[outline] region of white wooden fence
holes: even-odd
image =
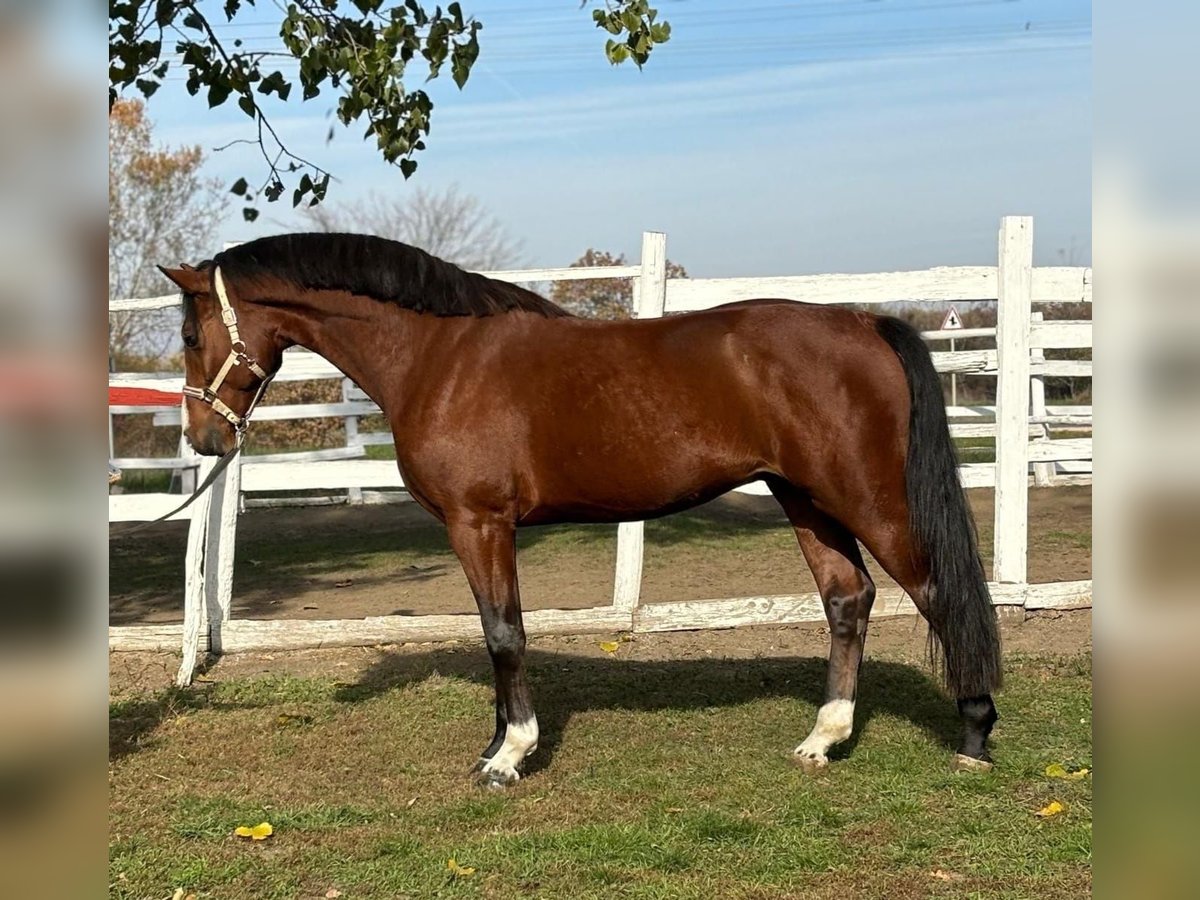
[[[1044,321],[1032,306],[1048,302],[1091,302],[1091,269],[1033,266],[1033,223],[1029,217],[1005,217],[1000,223],[998,265],[888,273],[760,278],[666,279],[666,235],[643,234],[641,262],[635,266],[530,270],[487,274],[514,283],[607,278],[634,278],[635,311],[639,319],[704,308],[742,299],[772,297],[819,303],[883,303],[895,301],[997,301],[997,328],[926,333],[926,339],[996,336],[996,349],[933,353],[939,372],[996,376],[996,406],[950,408],[955,437],[995,436],[997,462],[966,464],[960,470],[965,487],[996,487],[992,594],[995,604],[1034,608],[1091,606],[1091,581],[1032,584],[1027,583],[1027,510],[1030,464],[1038,484],[1090,482],[1091,438],[1053,439],[1051,428],[1091,426],[1091,407],[1046,407],[1040,379],[1058,375],[1091,376],[1091,361],[1045,360],[1045,349],[1091,347],[1091,322]],[[292,457],[251,457],[229,467],[207,495],[181,516],[190,518],[184,624],[110,627],[112,649],[183,649],[179,683],[189,682],[198,650],[218,652],[456,639],[483,635],[477,615],[385,616],[328,621],[234,620],[230,618],[236,521],[241,494],[266,491],[395,489],[404,487],[393,461],[344,457],[361,455],[363,434],[344,451],[318,451],[299,463]],[[640,605],[644,545],[642,522],[619,525],[612,605],[592,609],[526,611],[524,620],[529,634],[613,631],[646,632],[824,621],[823,606],[817,594],[733,598]],[[352,391],[340,404],[259,407],[255,419],[343,416],[349,421],[378,410]],[[180,500],[177,494],[110,496],[110,521],[147,520],[165,512]],[[342,377],[329,363],[305,350],[286,352],[281,380]],[[180,375],[112,375],[111,384],[179,390]],[[899,589],[880,589],[874,615],[912,614],[916,610]],[[115,302],[111,311],[162,308],[179,301],[170,297]],[[758,495],[768,491],[757,481],[738,490]],[[200,478],[212,461],[199,460]],[[165,408],[157,411],[164,417],[178,414]],[[133,469],[138,460],[117,461]]]

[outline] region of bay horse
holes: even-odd
[[[392,427],[399,470],[412,498],[442,522],[475,596],[495,677],[495,734],[475,767],[480,782],[497,788],[513,784],[538,740],[537,719],[523,663],[525,645],[516,568],[515,529],[528,525],[638,521],[693,507],[758,478],[765,481],[790,521],[825,605],[831,641],[825,702],[794,757],[807,771],[826,766],[829,747],[851,735],[858,676],[875,591],[859,543],[908,594],[930,625],[930,643],[964,724],[955,767],[990,769],[987,739],[997,716],[991,695],[1002,680],[998,628],[978,550],[975,526],[961,487],[939,379],[919,333],[897,318],[780,300],[754,300],[666,318],[607,322],[578,318],[529,290],[466,271],[407,245],[359,234],[292,234],[256,239],[194,266],[162,270],[183,292],[187,439],[200,454],[225,455],[239,444],[250,414],[289,346],[301,345],[329,359],[379,405]]]

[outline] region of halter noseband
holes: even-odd
[[[246,347],[238,331],[236,313],[230,302],[220,270],[218,265],[214,270],[213,282],[215,293],[221,308],[221,319],[228,331],[231,343],[231,349],[223,365],[209,386],[201,389],[186,384],[182,390],[183,394],[206,403],[216,412],[232,424],[236,432],[238,445],[241,445],[251,414],[263,395],[272,378],[246,351]],[[245,415],[239,415],[217,397],[217,392],[223,384],[228,374],[234,367],[243,364],[261,381]]]

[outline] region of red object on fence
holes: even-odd
[[[109,386],[109,406],[177,406],[181,403],[182,395],[177,392],[163,391],[149,388],[117,387]]]

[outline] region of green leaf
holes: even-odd
[[[276,71],[263,78],[258,88],[258,92],[267,95],[274,93],[282,100],[286,101],[291,89],[291,85],[280,71]]]
[[[286,65],[266,75],[260,67],[268,57],[257,54],[253,42],[221,25],[209,26],[210,9],[221,10],[229,22],[247,13],[256,0],[216,0],[206,8],[190,0],[110,0],[110,105],[133,84],[147,97],[158,92],[172,66],[181,66],[187,91],[194,96],[203,91],[210,107],[218,107],[233,99],[246,115],[263,126],[269,105],[255,94],[287,102],[297,84],[305,102],[333,89],[337,120],[346,125],[365,124],[364,136],[387,162],[398,165],[406,179],[415,172],[430,126],[433,103],[424,91],[411,89],[411,80],[422,76],[407,67],[414,59],[428,64],[429,78],[447,73],[459,89],[464,89],[480,53],[478,34],[483,25],[469,16],[460,0],[285,0],[278,35],[290,63],[298,63],[298,72]],[[594,25],[607,31],[605,53],[614,66],[632,57],[640,66],[654,46],[670,37],[669,25],[659,22],[651,0],[610,0],[589,11]],[[265,148],[271,175],[261,193],[274,202],[287,190],[295,203],[322,200],[329,181],[285,146]],[[253,198],[248,183],[242,178],[235,184],[247,202]],[[162,34],[172,34],[174,52],[164,52]],[[247,221],[258,213],[247,204]],[[306,168],[311,173],[307,182],[299,179]]]
[[[227,81],[222,80],[210,84],[208,94],[208,102],[210,109],[223,104],[226,100],[231,92],[231,88]]]

